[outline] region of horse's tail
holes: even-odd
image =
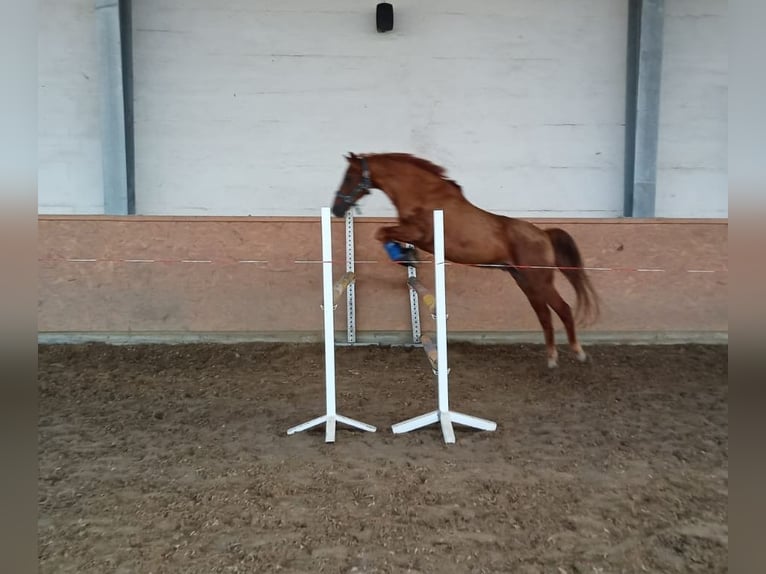
[[[598,296],[588,276],[583,268],[583,261],[576,243],[571,235],[563,229],[557,228],[545,229],[551,241],[555,252],[555,264],[572,285],[575,291],[577,303],[575,315],[579,323],[584,324],[592,323],[598,318],[599,312]]]

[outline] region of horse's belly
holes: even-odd
[[[503,263],[507,262],[511,259],[507,244],[493,241],[492,240],[480,242],[472,238],[450,242],[445,241],[445,258],[456,263],[471,264],[486,264]]]

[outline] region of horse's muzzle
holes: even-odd
[[[347,207],[345,203],[339,199],[336,199],[332,207],[332,214],[337,217],[344,217],[347,211]]]

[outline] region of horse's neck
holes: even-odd
[[[408,164],[395,164],[391,162],[379,165],[377,170],[371,165],[373,179],[379,188],[385,193],[399,210],[411,203],[421,204],[425,197],[427,190],[433,188],[438,178],[432,174],[421,170]]]

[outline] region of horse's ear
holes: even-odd
[[[344,157],[350,162],[353,160],[357,159],[357,158],[356,154],[352,152],[348,152],[348,154]]]

